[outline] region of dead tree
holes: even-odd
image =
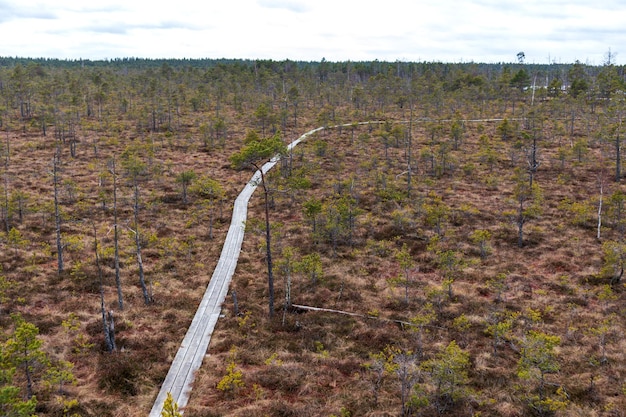
[[[116,162],[114,157],[110,163],[110,169],[113,179],[113,204],[114,226],[114,257],[115,277],[118,300],[118,306],[120,310],[124,310],[123,296],[121,282],[119,256],[119,237],[118,222],[117,199],[117,185]]]
[[[97,232],[94,222],[92,225],[94,236],[94,247],[95,261],[98,273],[99,280],[100,300],[101,313],[104,335],[105,345],[108,352],[116,351],[115,340],[113,315],[110,311],[107,316],[105,305],[104,292],[103,273],[100,262],[98,248]]]

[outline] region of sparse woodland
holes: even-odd
[[[103,62],[1,58],[0,63],[0,415],[7,416],[146,416],[210,279],[229,224],[232,202],[253,172],[241,159],[251,147],[268,140],[276,150],[314,128],[325,126],[285,156],[265,180],[267,202],[262,188],[252,197],[240,261],[203,365],[197,374],[186,417],[239,416],[624,416],[626,412],[626,277],[626,189],[623,169],[626,104],[625,68],[612,64],[481,64],[192,60],[121,59]],[[268,259],[273,278],[273,297],[269,298]],[[266,233],[265,207],[269,214],[270,234]]]

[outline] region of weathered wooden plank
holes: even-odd
[[[160,417],[164,402],[169,392],[180,408],[186,406],[195,374],[201,365],[209,344],[211,335],[219,317],[222,305],[227,294],[231,279],[236,267],[244,236],[248,202],[260,181],[261,173],[257,171],[243,189],[235,201],[229,230],[225,239],[221,254],[206,291],[196,313],[170,368],[150,413],[149,417]],[[308,136],[322,129],[318,128],[306,133],[288,146],[289,151]],[[275,157],[262,166],[263,173],[267,172],[278,162],[279,158]]]

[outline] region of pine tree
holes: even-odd
[[[38,338],[39,330],[34,324],[26,322],[20,315],[12,315],[15,327],[13,334],[5,343],[3,347],[3,353],[6,359],[6,363],[18,370],[23,371],[26,384],[26,396],[28,399],[33,398],[35,378],[41,368],[48,367],[50,363],[48,356],[42,349],[42,340]]]
[[[461,349],[453,339],[434,359],[427,361],[424,365],[425,369],[429,372],[436,387],[437,405],[439,412],[443,412],[467,394],[467,388],[464,386],[469,382],[468,371],[470,363],[469,354]]]
[[[284,155],[287,149],[279,134],[261,140],[253,130],[247,136],[245,140],[245,146],[237,153],[231,156],[230,160],[233,167],[239,169],[251,166],[260,172],[261,180],[261,184],[264,192],[265,212],[266,252],[266,256],[268,272],[269,301],[268,303],[269,317],[272,318],[274,313],[274,288],[273,269],[271,247],[271,236],[269,214],[269,190],[263,170],[261,168],[260,163],[269,159],[277,155]]]
[[[182,415],[178,409],[178,405],[173,399],[172,395],[169,391],[163,406],[163,408],[161,413],[161,417],[182,417]]]
[[[546,390],[546,375],[556,373],[560,370],[560,365],[557,359],[555,349],[560,343],[560,337],[546,334],[538,331],[530,330],[522,341],[522,345],[521,356],[518,362],[518,366],[517,373],[518,377],[524,380],[538,380],[539,385],[536,389],[537,394],[532,393],[528,395],[527,401],[530,407],[539,415],[551,415],[557,410],[565,408],[567,404],[566,396],[561,388],[557,389],[556,396],[549,396]]]

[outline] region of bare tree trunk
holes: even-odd
[[[116,162],[114,157],[111,166],[111,171],[113,178],[113,200],[114,222],[114,256],[115,278],[118,300],[118,306],[120,310],[124,309],[123,297],[120,272],[119,255],[119,240],[118,223],[117,200],[117,192],[116,169]]]
[[[520,201],[519,207],[518,218],[517,216],[518,234],[518,248],[522,248],[524,244],[523,237],[523,227],[526,220],[524,213],[523,201]]]
[[[294,106],[294,128],[297,128],[297,118],[298,114],[297,109],[297,103],[295,103]]]
[[[41,121],[42,134],[45,138],[46,136],[47,131],[46,128],[46,123],[45,110],[46,109],[42,110]]]
[[[537,160],[537,153],[536,134],[533,137],[533,142],[530,153],[528,162],[529,166],[529,181],[530,189],[532,189],[534,176],[537,171],[539,166],[539,162]]]
[[[5,159],[4,163],[5,167],[4,180],[4,209],[6,232],[9,233],[10,229],[9,202],[9,195],[8,191],[9,185],[9,162],[10,158],[9,137],[8,123],[7,122],[6,139]]]
[[[271,237],[269,217],[269,210],[268,191],[265,182],[263,173],[262,176],[262,181],[264,190],[265,200],[265,212],[266,234],[266,251],[267,255],[268,277],[268,282],[269,302],[268,306],[270,319],[273,317],[274,309],[274,291],[273,268],[271,250]]]
[[[58,146],[57,146],[53,161],[53,171],[54,193],[54,203],[55,219],[56,241],[57,250],[58,272],[60,275],[64,270],[63,253],[63,249],[61,237],[61,218],[59,210],[58,193],[58,166],[60,158],[60,150]]]
[[[291,295],[292,282],[291,277],[291,272],[290,268],[287,272],[285,280],[285,298],[283,308],[283,312],[282,323],[283,327],[285,324],[287,311],[291,308],[292,304]]]
[[[237,317],[239,314],[239,309],[237,295],[235,289],[231,290],[231,293],[233,301],[233,312],[235,317]]]
[[[409,201],[411,197],[412,175],[412,134],[413,112],[413,102],[411,98],[410,111],[409,128],[407,146],[407,198]]]
[[[210,213],[209,232],[209,239],[213,240],[213,232],[214,214],[214,210],[213,203],[211,203]]]
[[[138,223],[139,199],[139,192],[137,180],[135,177],[134,182],[134,211],[135,233],[136,253],[139,272],[139,279],[144,299],[146,305],[151,304],[152,298],[147,289],[145,282],[145,278],[142,258],[141,253],[141,244]]]
[[[76,157],[76,129],[73,121],[70,117],[69,123],[68,130],[69,128],[70,146],[70,153],[73,159],[74,158]]]
[[[253,165],[261,174],[261,181],[264,192],[265,206],[265,215],[266,237],[266,254],[268,273],[268,288],[269,296],[268,307],[270,319],[273,318],[274,312],[274,289],[273,268],[271,250],[271,237],[269,215],[269,208],[268,191],[265,180],[265,176],[262,170],[257,166],[253,164]]]
[[[600,187],[600,194],[598,208],[598,213],[597,234],[597,239],[600,240],[601,236],[602,215],[603,195],[603,183],[601,180]]]
[[[109,337],[111,342],[112,350],[114,351],[116,350],[115,333],[115,328],[113,311],[109,311],[108,314],[108,326],[107,328]]]
[[[101,314],[102,318],[104,336],[106,348],[108,352],[114,351],[115,349],[114,339],[112,339],[111,334],[111,327],[107,319],[105,304],[104,293],[103,275],[98,253],[98,245],[96,228],[94,222],[92,225],[94,236],[94,244],[95,260],[97,268],[99,280]]]
[[[620,182],[621,178],[621,145],[620,141],[619,132],[617,132],[616,135],[615,143],[616,157],[616,163],[615,180],[616,182]]]

